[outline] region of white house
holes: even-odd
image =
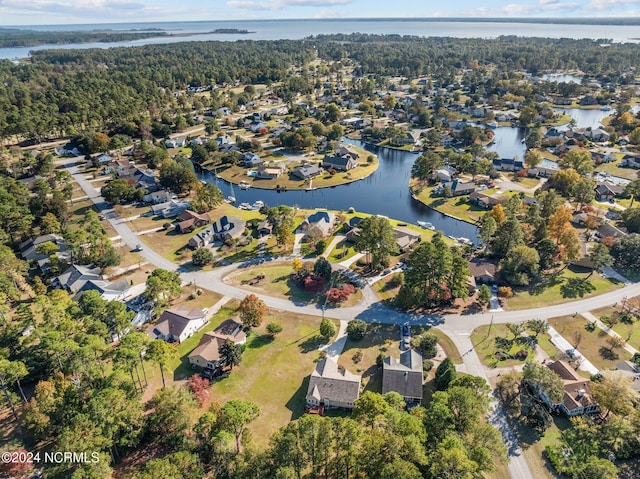
[[[162,314],[153,330],[156,339],[161,339],[171,342],[181,342],[190,337],[207,323],[205,312],[199,309],[189,311],[183,307],[166,310]]]

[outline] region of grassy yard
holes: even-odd
[[[616,155],[618,161],[607,163],[603,163],[597,166],[595,169],[596,172],[601,172],[608,173],[611,175],[629,179],[631,180],[636,179],[639,177],[640,170],[632,168],[619,167],[619,160],[624,156],[623,152]]]
[[[373,284],[373,288],[379,298],[383,301],[390,301],[394,300],[398,293],[400,289],[401,285],[402,272],[399,272],[392,275],[387,276]]]
[[[215,382],[210,390],[212,399],[221,404],[231,399],[241,398],[255,402],[261,408],[261,415],[249,428],[257,445],[263,447],[267,445],[269,436],[276,430],[304,413],[305,400],[308,384],[308,377],[313,370],[315,361],[319,359],[318,347],[326,343],[318,334],[320,318],[278,311],[272,311],[263,324],[275,319],[281,321],[285,330],[273,340],[264,332],[264,325],[249,336],[241,364],[233,369],[229,377]]]
[[[414,195],[424,204],[443,213],[471,223],[476,223],[479,219],[487,210],[469,201],[467,197],[457,197],[445,198],[432,195],[434,187],[426,187],[418,191],[416,189]]]
[[[636,349],[640,349],[640,330],[636,321],[630,323],[621,321],[622,314],[619,306],[617,307],[610,306],[591,311],[595,316],[609,326],[613,320],[613,330],[627,341],[626,342]],[[637,298],[632,298],[626,302],[633,305],[636,302]]]
[[[507,367],[524,364],[527,360],[533,358],[533,349],[526,343],[522,337],[514,339],[513,335],[507,328],[505,324],[495,324],[493,325],[484,325],[477,328],[472,332],[471,339],[480,359],[485,366],[490,367]],[[498,339],[505,342],[506,347],[499,348],[496,339]],[[516,358],[516,354],[521,351],[527,352],[522,358]]]
[[[329,254],[327,259],[331,262],[339,263],[340,262],[345,261],[352,257],[358,253],[353,246],[353,243],[343,240],[337,244]]]
[[[564,303],[605,293],[614,290],[623,286],[622,284],[613,279],[603,278],[598,272],[591,275],[587,272],[578,272],[567,268],[560,273],[554,278],[550,279],[545,287],[534,287],[527,289],[518,291],[514,290],[514,296],[508,299],[508,306],[510,310],[528,309],[538,307],[542,305],[547,306]],[[582,292],[584,296],[580,296],[581,291],[568,289],[566,281],[573,278],[588,280],[595,290],[588,292]]]
[[[600,352],[610,348],[607,339],[611,337],[604,332],[597,328],[593,331],[586,330],[587,322],[581,315],[575,317],[571,316],[564,316],[550,319],[549,324],[555,328],[566,340],[575,345],[577,343],[579,351],[591,362],[599,369],[614,369],[617,362],[621,360],[627,360],[631,358],[631,354],[622,349],[618,349],[614,351],[619,357],[618,359],[606,359]],[[575,340],[579,338],[579,342]]]
[[[290,278],[290,274],[292,271],[292,265],[288,263],[277,263],[275,264],[265,264],[241,270],[241,273],[233,273],[227,277],[230,284],[252,291],[263,293],[272,296],[291,300],[296,303],[311,304],[316,303],[321,304],[324,300],[324,294],[309,293],[299,288]],[[357,290],[342,306],[352,306],[358,303],[362,300],[362,294],[360,290]],[[265,276],[263,280],[258,280],[257,276],[261,274]]]
[[[344,350],[340,357],[338,362],[348,370],[353,373],[362,374],[362,380],[366,390],[380,393],[382,390],[382,369],[376,366],[376,358],[381,353],[398,358],[400,354],[399,344],[400,334],[399,326],[391,325],[377,324],[373,323],[368,325],[368,329],[364,338],[359,341],[353,341],[347,338]],[[357,359],[361,352],[361,359]]]

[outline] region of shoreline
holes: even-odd
[[[421,200],[412,190],[411,186],[409,186],[409,190],[411,194],[412,199],[418,202],[432,210],[437,212],[443,215],[459,221],[465,222],[466,223],[477,227],[477,222],[472,222],[467,220],[450,214],[442,211],[437,208],[430,205]]]

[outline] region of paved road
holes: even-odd
[[[544,319],[588,311],[620,302],[622,298],[640,295],[640,284],[629,284],[617,290],[601,295],[564,304],[520,311],[499,311],[470,315],[458,314],[442,315],[405,313],[390,309],[380,302],[370,286],[363,287],[363,300],[354,307],[327,309],[325,316],[345,321],[357,318],[365,321],[399,325],[404,323],[436,326],[449,336],[463,356],[465,372],[486,378],[485,370],[471,343],[470,334],[478,326],[490,323],[520,323],[535,318]],[[180,271],[184,282],[196,281],[198,285],[231,298],[245,298],[247,291],[225,283],[224,276],[239,267],[252,265],[253,261],[231,265],[204,272],[189,272],[149,248],[145,247],[140,253],[148,262],[159,268]],[[137,236],[104,200],[78,167],[85,162],[82,158],[72,158],[61,161],[120,236],[123,242],[133,248],[141,242]],[[509,450],[510,460],[509,471],[512,479],[529,479],[533,477],[501,409],[496,406],[490,420],[502,433]],[[322,314],[321,307],[257,294],[271,308],[317,316]]]

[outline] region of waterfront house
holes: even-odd
[[[300,230],[304,232],[309,236],[317,235],[324,238],[328,237],[332,232],[335,222],[335,216],[333,213],[326,211],[318,211],[306,217],[300,226]]]
[[[360,385],[362,378],[360,375],[353,374],[337,364],[332,358],[326,357],[317,363],[310,377],[306,398],[306,402],[308,407],[340,408],[353,409],[355,401],[359,398],[360,390]]]
[[[302,180],[311,179],[320,175],[323,171],[322,169],[316,166],[307,164],[308,165],[301,165],[294,168],[292,172],[292,175]]]
[[[342,171],[347,171],[357,167],[359,156],[355,151],[350,150],[345,147],[340,147],[334,154],[325,156],[322,165],[325,169],[332,169]]]
[[[212,239],[214,234],[213,229],[209,227],[191,237],[188,242],[189,247],[193,249],[205,247],[207,243],[209,243]]]
[[[451,189],[452,196],[459,196],[468,195],[472,193],[476,190],[476,184],[473,182],[463,182],[459,180],[454,180],[453,182],[448,184]]]

